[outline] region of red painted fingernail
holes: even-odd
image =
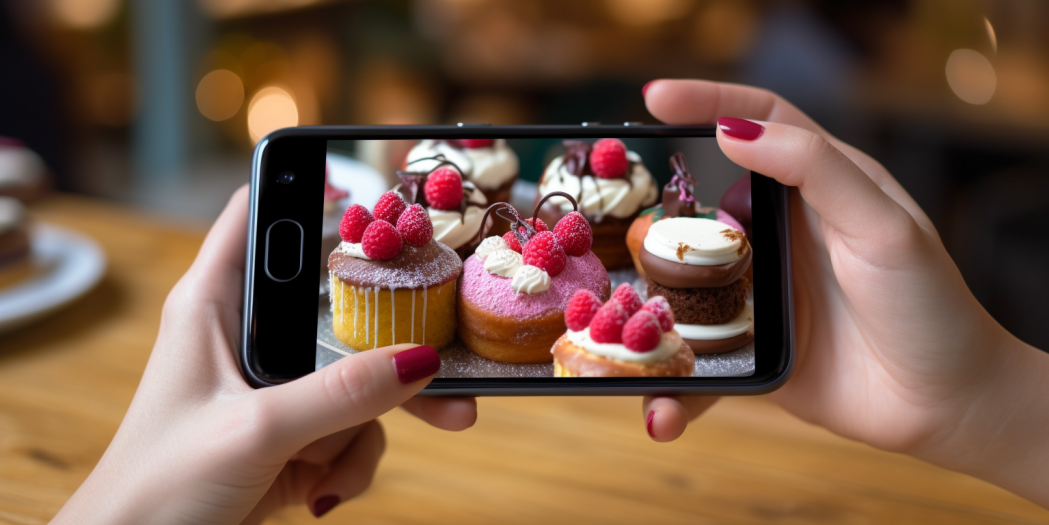
[[[327,495],[319,498],[313,503],[311,511],[314,516],[319,518],[324,515],[341,502],[341,499],[335,495]]]
[[[430,376],[436,373],[440,366],[440,358],[437,352],[433,347],[424,345],[400,352],[393,356],[393,360],[398,379],[403,384],[408,384]]]
[[[762,125],[747,120],[728,117],[721,117],[717,119],[718,127],[722,132],[731,137],[742,140],[751,141],[755,140],[761,136],[765,129]]]
[[[642,88],[642,93],[643,97],[645,96],[648,89],[655,81],[654,80],[646,83]]]
[[[646,420],[646,428],[649,435],[654,439],[655,437],[653,429],[655,411],[653,410],[648,413]]]

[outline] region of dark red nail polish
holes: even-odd
[[[408,384],[430,376],[436,373],[440,366],[440,358],[437,352],[433,347],[424,345],[400,352],[393,356],[394,365],[399,381],[403,384]]]
[[[654,80],[646,83],[642,88],[642,92],[643,98],[646,94],[648,89],[655,81]]]
[[[646,420],[646,428],[649,435],[654,439],[655,437],[653,429],[654,418],[655,412],[653,410],[648,413]]]
[[[335,495],[327,495],[319,498],[313,503],[311,511],[314,516],[319,518],[324,515],[341,502],[341,499]]]
[[[718,127],[723,133],[731,137],[742,140],[751,141],[755,140],[762,135],[765,129],[762,125],[747,120],[728,117],[721,117],[717,119]]]

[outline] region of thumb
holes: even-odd
[[[440,366],[440,357],[433,347],[403,344],[360,352],[342,359],[318,371],[286,384],[257,391],[265,413],[271,416],[269,434],[276,449],[292,454],[312,442],[341,430],[363,424],[406,402],[427,385]]]

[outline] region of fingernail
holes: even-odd
[[[393,356],[394,364],[399,381],[403,384],[408,384],[430,376],[436,373],[440,366],[440,358],[437,352],[433,347],[424,345],[400,352]]]
[[[341,499],[335,495],[328,495],[318,498],[312,505],[311,511],[314,516],[318,518],[324,515],[341,502]]]
[[[654,80],[646,83],[642,88],[642,92],[643,98],[646,94],[648,89],[655,81]]]
[[[762,125],[747,120],[728,117],[721,117],[717,119],[718,127],[723,133],[731,137],[742,140],[751,141],[755,140],[761,136],[765,129]]]
[[[649,435],[654,439],[655,437],[653,429],[654,418],[655,412],[654,410],[648,412],[646,419],[646,428]]]

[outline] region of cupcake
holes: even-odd
[[[656,183],[636,152],[628,151],[625,145],[617,139],[602,139],[592,144],[575,141],[565,141],[566,153],[554,159],[547,167],[539,183],[539,198],[557,190],[575,196],[580,211],[592,224],[594,235],[594,252],[608,270],[629,267],[632,260],[624,240],[628,229],[641,210],[655,204],[657,196]],[[538,216],[552,225],[574,208],[567,199],[554,198],[540,209]]]
[[[662,219],[652,224],[641,246],[639,258],[647,276],[649,297],[662,296],[666,298],[677,320],[676,330],[696,354],[719,353],[739,348],[753,340],[753,310],[747,299],[751,280],[744,275],[752,261],[752,250],[743,232],[723,222],[705,218],[675,217]]]
[[[739,222],[725,210],[702,206],[694,197],[695,180],[689,171],[683,153],[677,152],[670,159],[670,164],[673,175],[669,183],[663,187],[661,204],[645,210],[634,220],[626,234],[626,243],[636,270],[641,277],[645,277],[645,271],[639,260],[640,249],[649,229],[653,223],[665,218],[682,217],[690,217],[712,219],[722,222],[738,230],[744,230]],[[748,203],[749,201],[749,185],[748,187]]]
[[[642,304],[636,292],[629,284],[624,283],[618,287],[610,300],[602,305],[597,296],[586,290],[577,291],[566,307],[565,322],[569,330],[557,340],[552,349],[555,377],[666,377],[689,376],[693,374],[695,357],[692,350],[675,329],[673,312],[664,298],[657,296]]]
[[[476,237],[488,202],[484,193],[471,182],[464,179],[462,173],[456,165],[447,161],[442,161],[427,171],[420,171],[415,169],[397,172],[402,182],[394,188],[408,204],[419,204],[426,210],[434,229],[434,239],[456,251],[463,260],[472,253],[477,244]]]
[[[426,211],[419,204],[407,205],[398,193],[390,191],[382,195],[372,211],[360,205],[349,206],[340,224],[341,242],[328,259],[334,334],[341,341],[355,350],[361,351],[399,343],[427,344],[439,350],[454,339],[456,320],[455,309],[457,280],[462,271],[462,263],[453,249],[433,239],[433,226]]]
[[[26,279],[32,274],[31,247],[27,229],[25,208],[17,199],[9,197],[0,197],[0,289],[16,284]]]
[[[518,176],[520,160],[504,139],[428,139],[422,141],[410,150],[405,161],[405,170],[430,172],[444,162],[453,163],[463,176],[464,181],[471,183],[484,194],[486,202],[509,202],[511,187]]]
[[[593,239],[589,224],[579,212],[568,213],[550,231],[544,222],[535,219],[523,220],[508,203],[495,203],[487,210],[486,217],[490,212],[510,222],[513,228],[502,236],[489,236],[480,243],[475,253],[465,261],[459,299],[459,337],[468,348],[478,355],[495,361],[519,363],[541,363],[553,360],[549,348],[565,332],[564,309],[571,296],[580,289],[588,290],[598,297],[608,298],[610,290],[610,280],[602,264],[590,249]]]

